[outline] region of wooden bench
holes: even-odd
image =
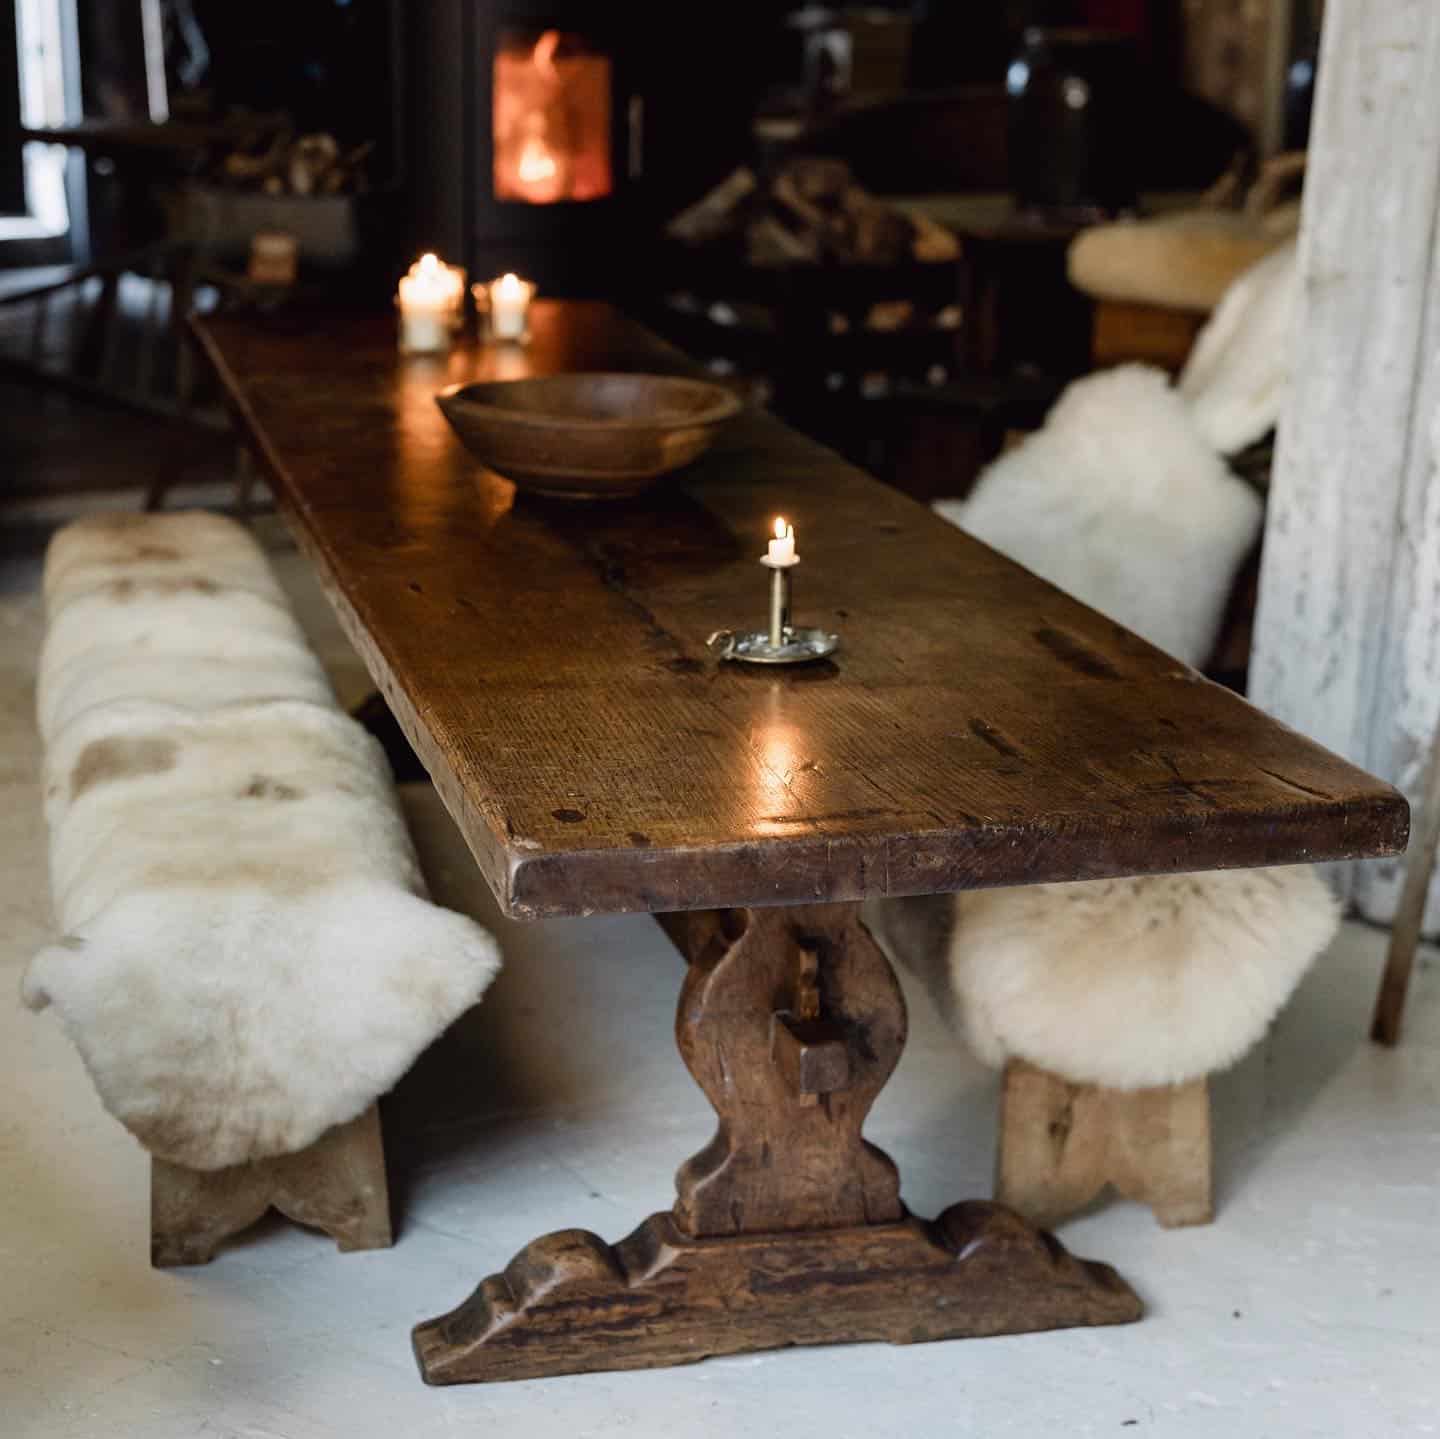
[[[152,1153],[152,1261],[158,1265],[201,1263],[270,1208],[331,1235],[343,1250],[388,1246],[392,1232],[377,1100],[430,1040],[479,997],[497,966],[493,941],[469,920],[429,905],[380,746],[338,706],[260,549],[241,526],[212,514],[91,517],[58,533],[47,558],[45,585],[49,623],[39,682],[54,901],[65,936],[35,957],[24,993],[32,1008],[54,1003],[108,1107]]]

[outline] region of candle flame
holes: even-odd
[[[433,308],[446,305],[453,307],[458,315],[463,293],[463,270],[445,264],[434,252],[426,252],[414,262],[407,273],[400,279],[398,291],[400,303],[426,308]]]
[[[777,517],[774,523],[774,529],[775,539],[785,539],[790,532],[790,528],[783,517]]]

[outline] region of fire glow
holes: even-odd
[[[534,204],[595,200],[611,194],[611,61],[607,55],[596,53],[576,34],[551,29],[539,33],[511,29],[503,32],[494,62],[493,142],[494,150],[493,182],[496,199]]]

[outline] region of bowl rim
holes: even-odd
[[[485,418],[526,427],[554,429],[561,426],[592,431],[617,430],[669,430],[699,425],[711,426],[732,418],[742,410],[744,402],[729,389],[712,381],[688,375],[659,374],[648,371],[564,371],[549,375],[526,376],[508,379],[462,381],[445,387],[435,394],[435,401],[443,410],[452,405],[476,418]],[[477,389],[567,379],[607,380],[639,378],[683,383],[710,391],[712,398],[709,406],[682,418],[599,418],[583,416],[564,416],[492,405],[465,392]]]

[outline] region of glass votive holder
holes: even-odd
[[[477,283],[471,287],[481,331],[492,340],[522,344],[529,338],[529,309],[537,288],[534,283],[520,278],[511,272],[487,283]]]

